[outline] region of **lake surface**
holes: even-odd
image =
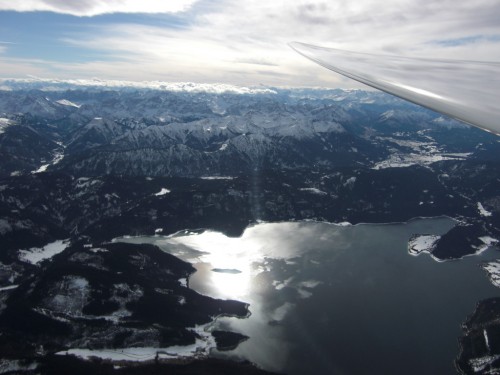
[[[198,271],[189,279],[189,287],[203,294],[218,298],[240,300],[250,304],[251,317],[244,319],[220,317],[215,328],[232,330],[251,337],[234,350],[229,352],[213,352],[215,356],[247,359],[268,370],[296,374],[456,374],[453,363],[459,352],[458,339],[461,335],[461,324],[474,310],[478,300],[499,295],[500,290],[492,285],[478,264],[498,257],[493,249],[458,261],[438,263],[425,253],[415,257],[408,254],[407,245],[411,234],[444,234],[456,224],[449,218],[415,219],[408,223],[394,224],[343,226],[313,222],[262,223],[248,228],[240,238],[229,238],[217,232],[182,233],[169,237],[145,237],[127,238],[127,242],[156,244],[164,250],[192,263]]]

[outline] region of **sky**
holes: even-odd
[[[247,86],[322,87],[359,88],[363,86],[314,64],[298,54],[288,46],[288,42],[299,41],[329,47],[361,52],[394,55],[487,61],[500,61],[500,0],[358,0],[354,1],[340,0],[134,0],[0,0],[0,78],[6,78],[97,79],[209,83],[223,83]]]

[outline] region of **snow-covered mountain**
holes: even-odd
[[[152,90],[144,87],[106,88],[76,86],[74,82],[34,82],[30,90],[17,88],[29,86],[28,82],[12,81],[10,91],[0,91],[0,112],[4,124],[14,123],[18,126],[3,126],[0,142],[0,151],[17,161],[2,167],[3,175],[29,173],[45,166],[50,170],[59,170],[82,176],[108,174],[175,176],[220,175],[245,173],[254,169],[292,169],[320,165],[325,167],[395,165],[390,153],[406,151],[381,136],[398,132],[402,138],[406,130],[423,142],[434,142],[431,133],[464,127],[448,120],[442,127],[442,117],[384,94],[357,90],[267,89],[241,89],[188,85]],[[30,148],[30,155],[25,155],[24,146],[9,146],[9,153],[1,147],[2,139],[9,139],[22,130],[26,134],[24,144],[41,144]],[[434,154],[444,154],[448,145],[432,148]],[[429,131],[424,135],[414,133],[422,129]]]
[[[351,90],[244,88],[222,85],[207,85],[92,81],[9,80],[0,83],[0,205],[0,355],[10,358],[3,367],[31,375],[36,367],[64,369],[76,366],[72,355],[71,348],[80,348],[80,354],[101,353],[87,349],[122,350],[117,356],[163,353],[163,346],[182,345],[204,355],[222,335],[235,346],[247,337],[233,332],[208,332],[203,328],[217,313],[242,317],[248,313],[246,303],[215,300],[195,294],[186,283],[192,267],[152,246],[111,244],[113,238],[126,235],[168,235],[188,229],[209,228],[237,237],[252,223],[311,220],[342,223],[379,222],[402,222],[417,217],[450,216],[459,224],[421,250],[440,260],[455,259],[476,253],[500,239],[500,143],[497,137],[381,93]],[[469,321],[462,341],[461,368],[470,368],[470,358],[482,357],[496,361],[500,351],[477,353],[476,338],[496,330],[498,307],[483,302]],[[82,361],[92,374],[108,363]],[[209,346],[195,348],[200,336]],[[486,267],[497,278],[495,264]],[[483,307],[495,313],[482,315]]]

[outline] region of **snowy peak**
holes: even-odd
[[[12,120],[7,118],[4,118],[0,117],[0,134],[4,133],[6,128],[16,123]]]
[[[81,86],[77,89],[48,91],[32,90],[0,91],[0,110],[4,133],[12,132],[11,119],[22,126],[26,137],[41,138],[47,146],[41,153],[35,146],[26,157],[26,163],[19,163],[17,156],[12,155],[13,165],[6,164],[5,173],[29,173],[49,164],[51,170],[61,170],[78,176],[87,176],[114,173],[157,176],[178,174],[183,176],[210,175],[233,175],[257,168],[305,168],[312,165],[327,167],[351,166],[383,169],[397,166],[404,167],[416,164],[429,165],[441,160],[463,160],[471,155],[440,146],[442,139],[449,141],[450,135],[433,134],[431,130],[447,131],[448,127],[434,125],[443,123],[441,116],[410,104],[392,99],[385,94],[352,90],[272,89],[273,93],[266,91],[225,90],[225,86],[214,85],[224,92],[215,94],[192,84],[175,84],[176,89],[168,91],[165,85],[162,90],[119,88],[109,88]],[[469,142],[469,138],[453,133],[457,143]],[[65,146],[63,160],[61,149],[56,142],[63,142]],[[28,133],[30,129],[38,133],[37,137]]]
[[[76,104],[70,101],[65,99],[60,99],[62,100],[57,100],[56,103],[60,104],[60,105],[72,107],[79,108],[82,106],[77,104]]]

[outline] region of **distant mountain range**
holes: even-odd
[[[0,106],[1,126],[0,152],[3,157],[0,173],[5,175],[28,173],[39,169],[58,170],[81,176],[95,176],[105,174],[164,176],[232,175],[258,169],[294,169],[314,166],[335,167],[348,166],[379,167],[398,163],[399,154],[411,154],[418,148],[418,153],[424,153],[428,162],[445,159],[461,159],[460,155],[446,155],[452,153],[477,152],[476,145],[492,138],[454,121],[444,119],[436,114],[380,93],[336,90],[319,90],[241,89],[236,94],[234,89],[215,94],[219,88],[190,85],[187,91],[163,91],[144,89],[107,89],[60,84],[65,90],[61,91],[52,86],[50,91],[13,88],[30,86],[27,82],[13,81],[11,91],[0,91]],[[47,82],[34,82],[33,87],[47,86]],[[402,142],[410,134],[414,143]],[[445,132],[446,142],[437,142]],[[405,164],[414,164],[418,157],[409,162],[405,159]]]

